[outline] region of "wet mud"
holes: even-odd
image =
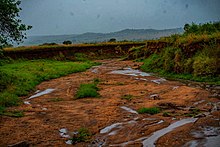
[[[116,59],[114,60],[100,60],[102,65],[91,68],[85,72],[72,74],[64,77],[43,82],[36,87],[37,92],[30,93],[30,96],[22,97],[24,104],[9,109],[24,111],[25,116],[20,118],[14,118],[3,116],[0,117],[0,146],[7,146],[23,142],[27,143],[31,146],[71,146],[70,138],[81,128],[87,128],[92,134],[90,141],[75,144],[75,146],[138,146],[156,146],[160,147],[165,146],[189,146],[193,147],[202,146],[212,146],[219,145],[220,127],[220,100],[212,95],[209,90],[204,89],[200,87],[195,87],[176,81],[167,80],[162,77],[157,77],[149,73],[145,73],[138,70],[141,63],[130,61],[121,61]],[[100,81],[98,85],[100,96],[99,98],[90,98],[76,99],[75,96],[80,84],[92,82],[96,78]],[[162,111],[158,114],[153,115],[147,114],[138,114],[137,110],[143,107],[159,107]],[[131,96],[127,100],[125,96]]]

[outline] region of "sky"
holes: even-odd
[[[220,21],[220,0],[21,0],[21,8],[20,17],[23,23],[34,27],[26,33],[31,36],[40,35],[52,35],[75,34],[80,34],[88,32],[105,33],[119,31],[125,29],[166,29],[183,27],[187,23],[203,23],[213,21]]]

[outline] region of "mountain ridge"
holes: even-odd
[[[102,42],[110,40],[111,38],[115,38],[118,41],[125,41],[123,40],[135,41],[150,40],[155,39],[166,36],[169,36],[173,34],[178,34],[183,33],[183,29],[181,28],[175,28],[173,29],[165,29],[161,30],[153,29],[124,29],[119,31],[106,33],[100,33],[88,32],[81,34],[77,34],[59,35],[55,35],[35,36],[29,36],[27,37],[28,39],[24,41],[25,42],[20,45],[38,45],[46,43],[56,43],[60,44],[64,41],[69,40],[73,42],[74,43],[85,43]]]

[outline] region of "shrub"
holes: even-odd
[[[120,98],[123,99],[130,101],[133,99],[133,95],[127,94],[129,95],[125,94],[127,95],[124,95]]]
[[[68,40],[69,41],[64,41],[63,44],[67,45],[72,44],[72,42]]]
[[[78,91],[77,90],[76,98],[80,98],[93,97],[98,97],[99,95],[97,91],[98,91],[97,85],[93,83],[89,84],[81,84]]]
[[[160,111],[160,108],[155,107],[147,108],[144,107],[139,109],[136,111],[140,114],[147,113],[152,115],[155,114],[160,113],[161,109]]]
[[[152,69],[158,68],[158,65],[160,68],[161,62],[159,62],[160,60],[160,56],[156,54],[154,54],[152,55],[146,59],[145,58],[144,63],[141,67],[142,70],[147,71],[154,70]]]
[[[111,38],[111,40],[110,38],[108,42],[116,42],[116,39],[115,38]]]
[[[203,55],[200,55],[196,57],[195,58],[193,65],[194,72],[193,72],[195,76],[202,76],[200,75],[206,76],[215,75],[217,72],[217,66],[218,64],[215,58],[211,58]]]
[[[74,136],[73,137],[72,139],[71,137],[72,144],[75,144],[81,142],[85,142],[89,141],[90,138],[92,134],[91,134],[87,128],[81,128],[77,131],[79,132]]]

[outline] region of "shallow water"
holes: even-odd
[[[206,147],[215,147],[220,146],[220,128],[218,127],[212,127],[208,126],[201,129],[203,130],[200,131],[192,132],[193,137],[197,139],[198,140],[193,140],[185,144],[183,147],[201,147],[199,146]]]
[[[117,123],[113,124],[104,128],[105,129],[100,130],[101,135],[102,134],[110,132],[112,129],[116,128],[121,127],[122,123]]]
[[[37,94],[36,92],[36,94],[31,96],[32,97],[27,98],[30,99],[35,98],[43,95],[48,94],[54,91],[56,89],[47,89],[41,92],[39,90]]]
[[[113,74],[119,74],[133,76],[140,76],[145,77],[146,76],[150,76],[150,74],[145,72],[143,72],[139,70],[135,70],[129,67],[130,68],[125,68],[121,70],[115,70],[110,73]]]
[[[157,131],[153,133],[153,135],[149,137],[145,140],[142,142],[144,147],[155,147],[154,143],[162,136],[172,131],[176,128],[182,126],[186,124],[195,122],[198,119],[196,118],[186,118],[188,119],[183,119],[174,123],[163,129]]]
[[[125,106],[123,106],[119,107],[131,113],[138,114],[138,112],[132,109]]]
[[[161,79],[151,80],[151,81],[157,84],[160,84],[166,81],[167,80],[163,78],[159,78]]]

